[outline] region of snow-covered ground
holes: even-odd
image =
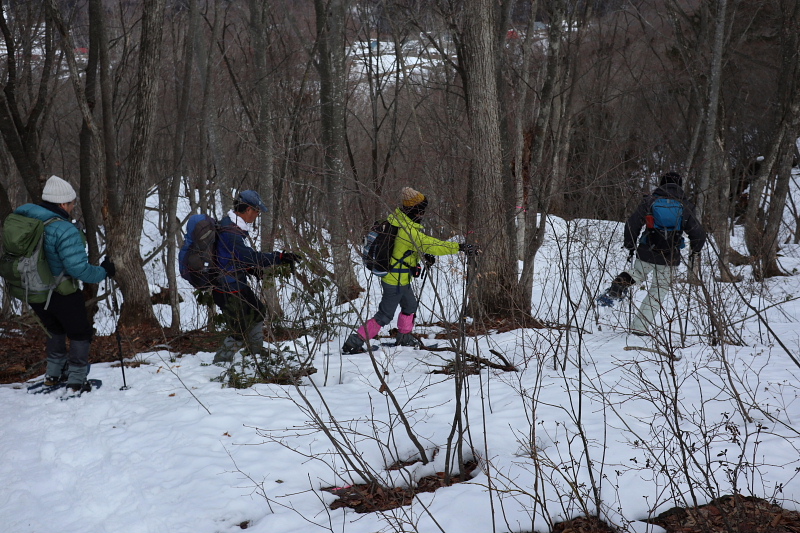
[[[741,344],[711,344],[703,290],[678,281],[662,315],[666,332],[656,340],[626,336],[627,305],[596,315],[590,303],[598,289],[626,265],[619,224],[554,219],[536,268],[535,315],[544,321],[574,325],[573,329],[527,329],[485,335],[467,342],[465,351],[492,359],[491,348],[515,363],[519,372],[485,370],[467,379],[460,412],[466,425],[465,453],[481,462],[476,476],[467,482],[417,496],[412,505],[380,514],[359,514],[347,509],[329,510],[335,496],[321,489],[362,482],[341,452],[390,486],[401,486],[443,469],[458,394],[452,377],[429,372],[451,355],[386,346],[376,353],[375,362],[432,462],[389,471],[386,466],[419,456],[367,355],[341,356],[338,348],[350,329],[344,325],[312,352],[317,373],[298,386],[257,385],[249,389],[222,388],[214,379],[224,370],[212,364],[212,352],[179,357],[165,349],[136,356],[143,365],[125,370],[129,390],[123,390],[121,369],[104,363],[92,366],[91,377],[103,380],[103,388],[65,402],[56,395],[29,395],[24,388],[1,387],[0,476],[0,523],[4,532],[82,531],[87,532],[214,533],[247,529],[268,533],[331,531],[371,533],[378,531],[512,532],[547,531],[557,521],[589,512],[632,531],[660,530],[641,521],[674,506],[689,505],[736,491],[774,500],[789,509],[800,510],[798,368],[774,336],[797,358],[800,353],[800,276],[782,277],[758,284],[746,280],[736,286],[714,283],[708,263],[703,270],[709,293]],[[441,258],[424,286],[419,323],[457,319],[464,292],[463,257]],[[380,296],[377,281],[363,279],[369,291],[351,307],[330,308],[346,324],[373,313]],[[300,288],[290,279],[281,291],[288,317],[301,317],[313,307],[290,296]],[[204,323],[186,288],[183,317],[186,328]],[[785,245],[781,264],[791,273],[800,268],[800,247]],[[111,316],[105,309],[97,321],[101,334],[114,330]],[[683,359],[672,364],[650,349],[666,351],[670,344]],[[744,301],[763,311],[770,332]],[[289,348],[303,354],[309,343],[288,343]],[[152,264],[152,281],[159,283],[158,264]],[[431,326],[419,329],[431,335],[440,330]],[[634,306],[646,291],[636,290]]]

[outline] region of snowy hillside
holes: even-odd
[[[298,386],[257,385],[249,389],[221,388],[212,352],[180,357],[166,350],[137,355],[143,365],[125,370],[129,390],[123,390],[120,368],[105,364],[92,366],[91,377],[103,380],[103,388],[64,402],[56,395],[29,395],[23,387],[0,387],[4,415],[0,443],[0,522],[6,532],[49,531],[211,533],[232,531],[373,533],[377,531],[514,532],[547,531],[557,522],[584,514],[600,514],[607,522],[631,531],[660,531],[642,521],[673,507],[705,503],[718,496],[737,492],[776,501],[786,509],[800,510],[798,373],[800,303],[800,276],[773,278],[762,285],[746,281],[735,286],[714,283],[706,253],[703,277],[709,294],[726,313],[730,334],[743,342],[711,345],[703,290],[679,281],[662,315],[665,334],[644,340],[624,334],[628,305],[598,314],[590,304],[599,289],[626,265],[619,224],[553,219],[536,270],[535,316],[558,327],[494,332],[467,339],[464,351],[494,360],[491,349],[513,362],[516,372],[487,369],[469,377],[461,393],[465,456],[480,461],[475,477],[464,483],[417,495],[412,505],[381,513],[358,514],[348,509],[328,509],[337,496],[322,489],[364,482],[354,467],[364,468],[390,488],[414,485],[420,478],[443,470],[459,392],[451,376],[435,373],[453,353],[383,347],[374,354],[377,373],[368,355],[341,356],[338,349],[350,329],[343,325],[319,347],[308,337],[283,347],[312,357],[318,372]],[[463,257],[441,258],[423,288],[420,324],[457,320],[463,294]],[[373,313],[380,296],[376,281],[363,279],[370,289],[354,306],[335,309],[350,325]],[[431,463],[412,462],[420,456],[378,377],[384,379]],[[290,297],[300,287],[291,279],[281,290],[288,316],[302,316],[310,307]],[[800,268],[800,246],[785,245],[781,265],[791,273]],[[186,290],[183,315],[188,328],[204,323]],[[98,326],[107,333],[114,328],[106,309]],[[418,331],[434,336],[442,327],[423,325]],[[673,363],[657,352],[674,351],[682,360]],[[748,305],[763,311],[769,330]],[[386,469],[399,460],[411,463],[397,470]],[[157,264],[150,279],[160,283]],[[646,291],[636,290],[634,305]]]

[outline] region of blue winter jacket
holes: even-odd
[[[238,292],[247,286],[247,274],[258,274],[257,270],[281,263],[280,258],[280,253],[270,253],[258,252],[247,244],[248,233],[233,222],[229,216],[225,216],[220,222],[217,240],[216,258],[220,273],[214,289],[223,292]]]
[[[52,273],[56,277],[65,272],[69,276],[87,283],[97,283],[106,278],[106,272],[104,268],[91,265],[88,261],[85,238],[80,231],[68,218],[67,213],[54,204],[37,205],[33,204],[25,204],[14,210],[17,214],[45,221],[56,218],[57,220],[45,226],[44,250],[47,261]]]

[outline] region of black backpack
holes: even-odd
[[[178,258],[180,275],[185,279],[195,288],[201,290],[211,288],[219,273],[215,258],[216,254],[216,246],[219,227],[217,220],[207,214],[195,214],[189,218],[183,245],[180,250]]]
[[[682,235],[683,211],[683,204],[677,199],[660,197],[655,199],[651,205],[649,213],[645,216],[646,230],[640,242],[648,245],[652,251],[667,252],[682,248],[686,245]]]
[[[365,267],[373,274],[379,277],[384,277],[390,272],[390,263],[395,241],[397,235],[398,227],[391,224],[386,220],[376,222],[370,229],[365,238],[362,253],[362,259]]]

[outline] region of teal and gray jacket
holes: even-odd
[[[56,205],[48,202],[43,202],[39,205],[33,204],[25,204],[14,210],[17,214],[41,220],[45,222],[53,218],[58,219],[45,226],[44,250],[47,261],[53,275],[57,277],[63,273],[72,278],[80,280],[86,283],[98,283],[106,278],[106,272],[104,268],[89,264],[86,249],[86,240],[83,234],[69,219],[69,215],[62,209]]]

